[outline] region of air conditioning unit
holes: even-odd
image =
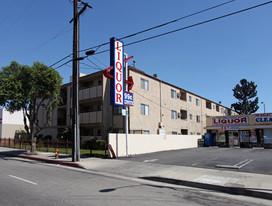
[[[177,93],[177,98],[180,98],[181,97],[181,93]]]
[[[181,113],[178,113],[178,118],[181,119],[182,115]]]

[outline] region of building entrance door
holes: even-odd
[[[237,132],[235,131],[228,131],[228,146],[231,147],[235,146],[239,146],[239,134],[237,130]]]

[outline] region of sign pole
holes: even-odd
[[[126,138],[126,157],[129,157],[128,148],[128,105],[125,105],[126,114],[125,118],[125,122]],[[128,77],[128,65],[127,61],[125,61],[125,78],[127,81]],[[125,89],[125,91],[129,92],[128,91],[128,84],[126,84]],[[129,56],[125,53],[124,52],[125,59],[129,58],[127,57]]]

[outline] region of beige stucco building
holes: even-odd
[[[134,105],[129,107],[129,133],[134,134],[174,134],[197,135],[203,135],[206,131],[205,129],[207,116],[213,116],[232,115],[235,113],[228,108],[198,95],[161,80],[155,76],[149,75],[133,67],[129,67],[129,76],[133,76],[134,85],[130,92],[133,93]],[[84,138],[97,137],[107,138],[108,132],[125,133],[125,122],[122,113],[122,107],[110,105],[110,80],[104,77],[102,71],[80,77],[79,82],[80,125],[80,136]],[[54,139],[60,131],[71,126],[71,100],[72,90],[70,82],[62,86],[60,95],[63,100],[62,104],[54,110],[50,124],[42,132],[43,135],[51,134]],[[42,113],[39,117],[40,121],[45,121],[43,117],[46,114]]]

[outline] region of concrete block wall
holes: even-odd
[[[143,154],[148,153],[162,151],[182,149],[193,148],[197,147],[197,139],[201,138],[201,135],[152,135],[132,134],[128,134],[128,147],[129,155]],[[114,152],[117,157],[121,157],[126,156],[126,134],[109,134],[109,142]]]

